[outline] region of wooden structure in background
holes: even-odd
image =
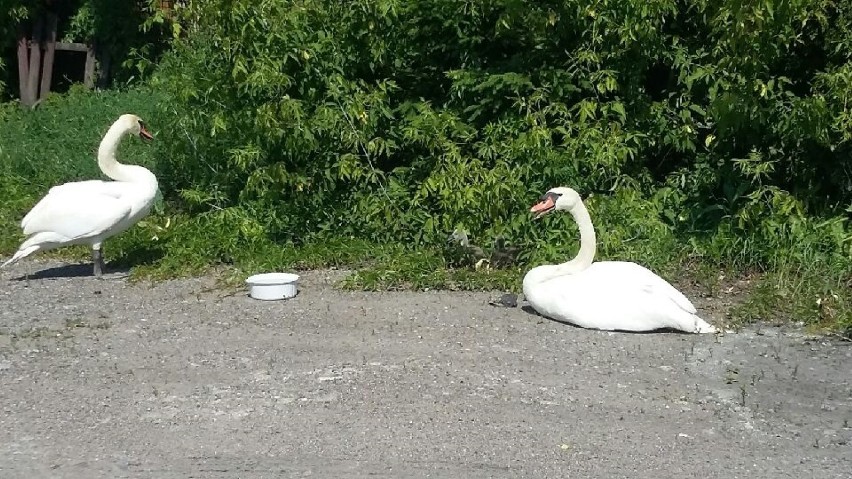
[[[50,92],[56,52],[60,51],[85,53],[85,60],[83,82],[86,87],[93,88],[97,82],[99,86],[106,86],[109,78],[110,58],[107,49],[98,49],[96,42],[84,43],[57,42],[58,16],[50,10],[56,0],[44,0],[48,10],[46,14],[35,18],[30,22],[31,29],[28,33],[25,23],[19,26],[17,48],[18,65],[21,105],[30,107],[36,104]],[[186,5],[186,0],[158,0],[158,6],[168,19],[172,17],[175,7]],[[96,80],[96,66],[98,71]]]
[[[20,94],[20,101],[23,106],[32,106],[42,99],[49,93],[51,86],[54,60],[56,51],[64,51],[81,52],[86,54],[85,61],[83,82],[86,87],[93,88],[95,84],[96,48],[95,44],[56,42],[58,18],[54,13],[49,13],[45,16],[36,18],[32,23],[31,37],[27,35],[27,31],[23,25],[19,27],[17,48]],[[101,67],[99,83],[105,83],[108,72],[108,58],[104,56],[101,60]]]

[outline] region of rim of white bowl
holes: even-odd
[[[282,285],[296,282],[299,278],[298,275],[290,273],[262,273],[251,276],[246,279],[246,283],[250,285]]]

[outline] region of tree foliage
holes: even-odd
[[[459,224],[481,237],[505,236],[518,243],[533,241],[522,207],[546,188],[564,183],[582,191],[637,191],[672,230],[688,233],[730,231],[735,235],[774,235],[809,214],[839,214],[852,203],[850,84],[852,80],[852,7],[829,0],[617,1],[423,0],[292,1],[198,0],[181,11],[184,34],[162,68],[158,86],[173,95],[170,126],[164,134],[169,154],[161,166],[174,193],[196,211],[254,204],[270,234],[290,239],[322,231],[396,241],[435,242]]]
[[[26,18],[28,14],[28,4],[19,0],[0,0],[0,99],[2,99],[7,88],[9,70],[7,62],[8,57],[3,53],[15,38],[16,26],[18,22]]]

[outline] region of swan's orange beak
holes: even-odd
[[[142,139],[150,141],[153,140],[153,137],[149,131],[144,127],[140,127],[140,131],[139,135]]]
[[[530,212],[535,214],[534,219],[537,219],[541,217],[554,210],[556,205],[554,199],[550,194],[541,201],[531,207]]]

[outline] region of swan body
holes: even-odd
[[[141,120],[136,115],[122,115],[110,128],[101,142],[98,153],[98,162],[102,172],[115,181],[91,180],[67,183],[51,188],[46,196],[37,203],[20,223],[26,238],[13,257],[1,266],[6,266],[34,253],[70,245],[87,244],[93,248],[94,274],[101,277],[103,270],[102,241],[125,231],[149,213],[158,189],[157,178],[148,170],[140,166],[120,164],[115,157],[116,149],[125,135],[134,134],[146,139],[153,139]]]
[[[662,278],[646,268],[635,263],[619,261],[593,262],[596,246],[594,229],[589,215],[578,194],[570,188],[553,188],[530,210],[539,217],[554,210],[567,210],[573,215],[580,229],[581,247],[577,257],[561,265],[544,265],[531,269],[524,278],[523,288],[526,299],[538,313],[556,320],[571,323],[584,328],[605,330],[646,331],[668,328],[694,333],[711,333],[717,330],[698,316],[695,306],[683,294]]]

